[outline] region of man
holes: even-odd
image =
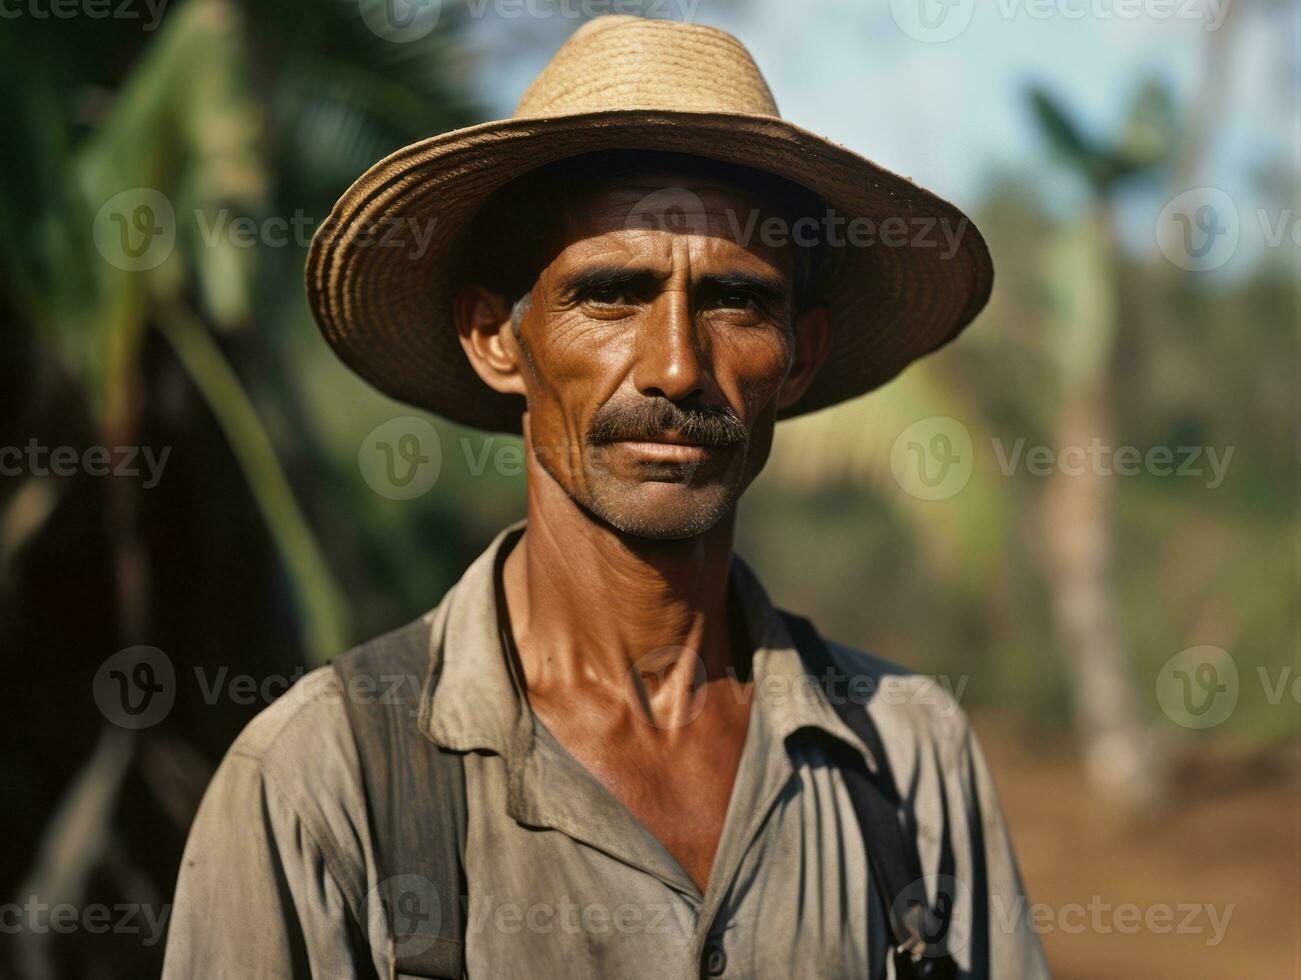
[[[523,433],[527,462],[528,520],[504,531],[432,613],[310,675],[251,724],[230,750],[204,800],[184,856],[167,950],[166,976],[678,977],[1046,976],[987,767],[958,707],[921,679],[844,645],[823,643],[805,621],[779,613],[731,547],[737,500],[765,463],[776,421],[864,393],[957,334],[986,302],[992,273],[981,237],[955,208],[859,157],[780,120],[758,70],[735,38],[704,27],[608,16],[580,28],[528,91],[515,118],[433,138],[386,158],[344,195],[308,257],[308,292],[325,336],[355,370],[387,393],[470,425]],[[428,250],[385,250],[370,230],[433,227]],[[902,241],[883,235],[891,217],[911,229]],[[962,230],[946,250],[939,228]],[[376,697],[396,677],[397,697]]]

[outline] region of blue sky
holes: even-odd
[[[1005,168],[1033,179],[1055,200],[1070,208],[1079,191],[1049,160],[1026,111],[1027,84],[1040,83],[1064,98],[1095,133],[1115,132],[1140,81],[1154,76],[1167,82],[1184,108],[1203,88],[1206,44],[1225,16],[1232,16],[1227,81],[1220,95],[1223,106],[1199,183],[1225,189],[1243,212],[1244,245],[1260,232],[1252,174],[1268,164],[1298,169],[1297,12],[1284,0],[704,0],[651,0],[651,9],[727,29],[746,42],[767,78],[784,116],[855,150],[967,207],[976,205],[992,171]],[[480,53],[470,87],[495,116],[509,115],[527,83],[578,23],[564,16],[503,18],[490,14],[471,25],[471,42]],[[1126,208],[1139,238],[1171,192],[1166,186]],[[934,22],[950,3],[943,29],[966,24],[956,36],[934,43],[909,34],[936,37],[916,22],[916,4],[925,2]],[[607,9],[615,0],[569,0],[568,8]],[[530,0],[532,10],[562,10],[562,0]]]

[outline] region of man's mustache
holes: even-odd
[[[649,398],[631,402],[612,403],[602,407],[594,416],[588,428],[587,441],[592,446],[618,441],[659,441],[670,435],[680,440],[699,445],[727,447],[743,444],[749,436],[745,425],[731,408],[702,405],[682,406],[663,398]]]

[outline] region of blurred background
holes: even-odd
[[[753,50],[786,116],[924,184],[972,213],[989,242],[998,274],[992,303],[961,340],[872,396],[781,426],[772,463],[741,505],[739,545],[779,604],[809,613],[827,634],[938,677],[970,714],[994,767],[1036,918],[1057,977],[1283,977],[1298,971],[1297,347],[1301,212],[1298,206],[1298,11],[1281,0],[915,0],[807,3],[739,0],[7,0],[0,12],[0,178],[0,639],[12,684],[0,778],[0,976],[104,978],[156,976],[181,845],[208,778],[241,726],[308,668],[431,607],[525,500],[518,441],[419,418],[352,378],[322,343],[305,307],[302,273],[307,242],[337,196],[380,156],[428,134],[508,114],[527,83],[585,17],[613,11],[692,20],[732,30]],[[434,461],[414,484],[384,479],[377,450],[410,435]]]

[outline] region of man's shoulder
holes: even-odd
[[[327,665],[309,671],[279,697],[250,720],[230,747],[228,754],[252,761],[265,769],[280,769],[287,759],[299,757],[329,744],[334,733],[350,734],[343,702],[343,688],[336,670]]]
[[[826,644],[834,660],[846,676],[846,695],[856,703],[865,703],[872,718],[888,742],[902,737],[914,742],[939,743],[953,750],[962,750],[970,735],[970,724],[959,702],[967,687],[967,675],[926,674],[841,642],[827,639]]]
[[[356,759],[346,698],[365,704],[393,698],[417,699],[428,667],[428,637],[437,608],[402,626],[378,635],[337,657],[335,663],[311,670],[250,721],[232,745],[228,754],[256,761],[264,770],[296,772],[322,755],[341,754]]]
[[[344,701],[345,688],[333,666],[323,666],[310,671],[249,722],[230,747],[207,793],[212,805],[224,820],[254,821],[269,818],[273,824],[299,824],[322,852],[334,878],[355,892],[365,875],[364,843],[357,838],[357,828],[366,826],[365,798],[355,745]]]
[[[347,827],[363,825],[365,800],[356,748],[344,701],[345,688],[333,667],[323,666],[309,672],[248,723],[226,754],[218,778],[226,782],[228,793],[241,785],[275,797],[307,825],[322,844],[329,839],[348,839]]]

